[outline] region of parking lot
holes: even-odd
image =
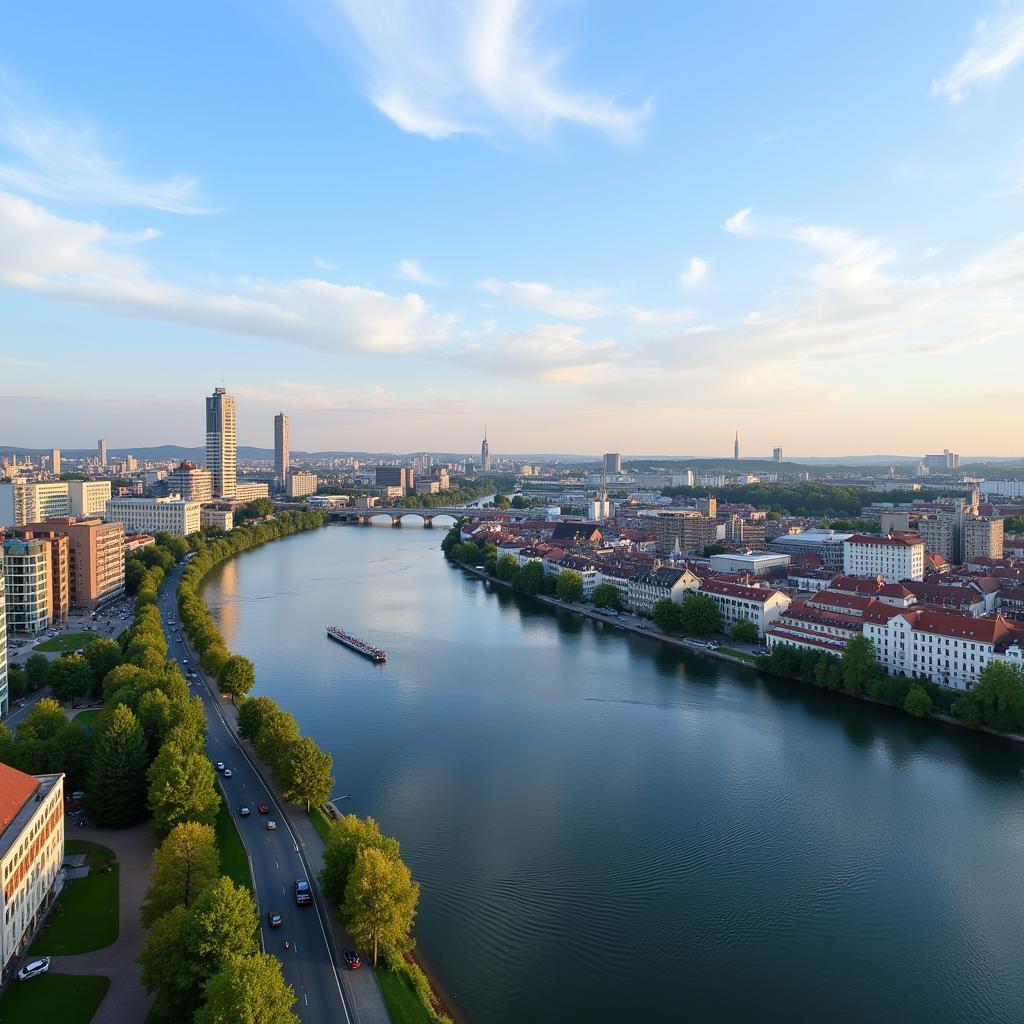
[[[115,639],[131,624],[134,612],[132,599],[122,599],[96,612],[72,612],[65,623],[32,637],[15,635],[8,641],[8,659],[10,664],[23,664],[33,653],[42,653],[51,658],[59,657],[65,650],[39,650],[40,646],[47,646],[48,641],[82,634],[81,645],[85,644],[94,636]],[[76,646],[70,646],[71,650],[80,649]]]

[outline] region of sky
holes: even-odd
[[[856,4],[579,0],[231,0],[63,3],[7,5],[0,28],[0,443],[29,447],[203,443],[203,397],[221,384],[238,397],[239,443],[272,446],[274,413],[288,412],[294,450],[474,451],[486,424],[492,451],[726,455],[738,429],[743,454],[921,454],[947,447],[971,455],[1021,455],[1020,355],[1024,350],[1024,1],[866,0]]]

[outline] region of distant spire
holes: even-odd
[[[736,432],[734,444],[734,459],[739,460],[739,450],[738,429]]]

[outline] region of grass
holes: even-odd
[[[752,663],[756,661],[756,656],[726,646],[722,646],[719,648],[720,652]]]
[[[313,808],[310,813],[310,818],[313,824],[324,843],[326,844],[329,836],[330,824],[328,819],[324,813],[318,808]]]
[[[423,1005],[415,991],[405,971],[396,972],[385,970],[377,970],[376,975],[392,1024],[432,1024],[432,1016]]]
[[[235,884],[245,887],[251,892],[253,888],[247,855],[238,830],[228,809],[226,795],[221,787],[222,802],[215,823],[216,842],[220,856],[220,865],[221,873],[230,877]]]
[[[101,845],[79,840],[66,840],[65,853],[85,853],[91,871],[86,878],[74,880],[67,883],[42,933],[33,944],[30,951],[32,955],[72,955],[103,949],[116,941],[119,933],[119,867],[115,863],[109,872],[103,870],[104,864],[115,856],[112,851]]]
[[[91,732],[95,729],[96,721],[103,709],[97,708],[79,712],[74,718],[74,721],[78,723],[88,731]]]
[[[44,1021],[58,1021],[62,1024],[89,1024],[110,986],[110,979],[102,976],[49,973],[25,983],[14,981],[0,1000],[0,1024],[39,1024]]]
[[[52,653],[64,653],[77,650],[97,638],[100,634],[93,632],[77,632],[51,638],[33,647],[33,652]]]

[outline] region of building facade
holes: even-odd
[[[44,540],[26,540],[11,538],[3,541],[3,568],[5,580],[6,627],[10,633],[36,635],[48,629],[53,619],[50,592],[52,570],[50,544]]]
[[[214,496],[232,499],[236,498],[237,470],[236,405],[234,397],[228,394],[224,387],[217,387],[212,396],[206,397],[206,468],[211,471]]]
[[[620,453],[605,453],[603,459],[603,470],[606,475],[617,475],[622,473],[622,461]]]
[[[925,560],[925,543],[920,537],[912,534],[894,534],[879,536],[862,534],[849,537],[844,544],[843,572],[847,576],[860,576],[881,577],[888,583],[896,583],[906,580],[922,581],[924,576]]]
[[[660,513],[651,520],[656,536],[656,548],[659,556],[668,557],[675,555],[685,555],[695,552],[702,552],[704,547],[714,542],[717,538],[717,521],[694,511]]]
[[[290,460],[289,437],[289,423],[288,418],[283,412],[276,415],[274,421],[275,454],[274,477],[278,489],[284,489],[288,477]]]
[[[63,774],[30,776],[0,762],[0,876],[2,880],[2,923],[0,927],[0,961],[5,982],[20,956],[25,952],[61,889],[63,878],[61,870],[64,854],[64,819]]]
[[[3,570],[0,564],[0,717],[6,717],[9,707],[8,668],[6,614],[5,579]],[[2,560],[2,546],[0,546],[0,560]]]
[[[790,598],[778,590],[748,586],[712,579],[701,582],[699,592],[713,598],[722,618],[722,630],[727,633],[738,620],[751,621],[757,628],[759,638],[763,638],[766,632],[788,609],[791,603]]]
[[[960,561],[966,563],[977,557],[999,559],[1003,558],[1004,524],[1002,518],[980,517],[967,517],[963,520],[961,542]]]
[[[59,477],[61,472],[61,450],[56,448],[51,450],[50,463],[50,470],[53,475]]]
[[[43,519],[70,515],[69,482],[31,482],[22,478],[18,478],[0,484],[0,527],[20,526]]]
[[[492,467],[490,451],[485,428],[484,437],[481,444],[480,457],[480,468],[481,472],[486,473],[490,472]]]
[[[410,478],[411,474],[405,467],[393,466],[377,466],[375,470],[375,485],[379,488],[400,488],[400,496],[406,496],[413,486],[413,482]]]
[[[110,480],[95,481],[91,480],[73,480],[67,482],[69,497],[69,511],[65,514],[74,517],[81,517],[100,516],[104,515],[106,503],[112,496],[112,485]]]
[[[68,565],[68,595],[71,607],[93,609],[121,596],[124,591],[125,559],[125,531],[121,522],[103,522],[97,519],[77,520],[70,516],[41,523],[26,524],[22,536],[55,537],[67,537]]]
[[[235,500],[244,503],[263,498],[269,497],[269,486],[267,483],[250,481],[236,483],[235,488]]]
[[[213,496],[213,473],[208,469],[197,468],[190,460],[184,460],[165,478],[166,494],[179,494],[185,501],[209,502]]]
[[[233,527],[233,511],[230,509],[223,509],[212,507],[201,507],[200,520],[201,526],[213,527],[224,532],[229,532]]]
[[[318,482],[318,478],[316,474],[308,472],[293,471],[287,475],[286,495],[291,498],[298,498],[316,493]]]
[[[98,460],[101,467],[106,467],[108,462],[108,457],[107,440],[103,438],[100,438],[97,443]]]
[[[50,545],[51,580],[50,585],[51,620],[54,625],[66,623],[70,609],[70,549],[67,536],[36,524],[30,524],[13,529],[14,536],[24,540],[42,540]]]
[[[199,503],[186,501],[176,495],[165,498],[113,498],[107,504],[106,517],[109,521],[123,524],[125,532],[154,534],[161,531],[180,536],[187,536],[200,530],[201,524],[201,507]]]

